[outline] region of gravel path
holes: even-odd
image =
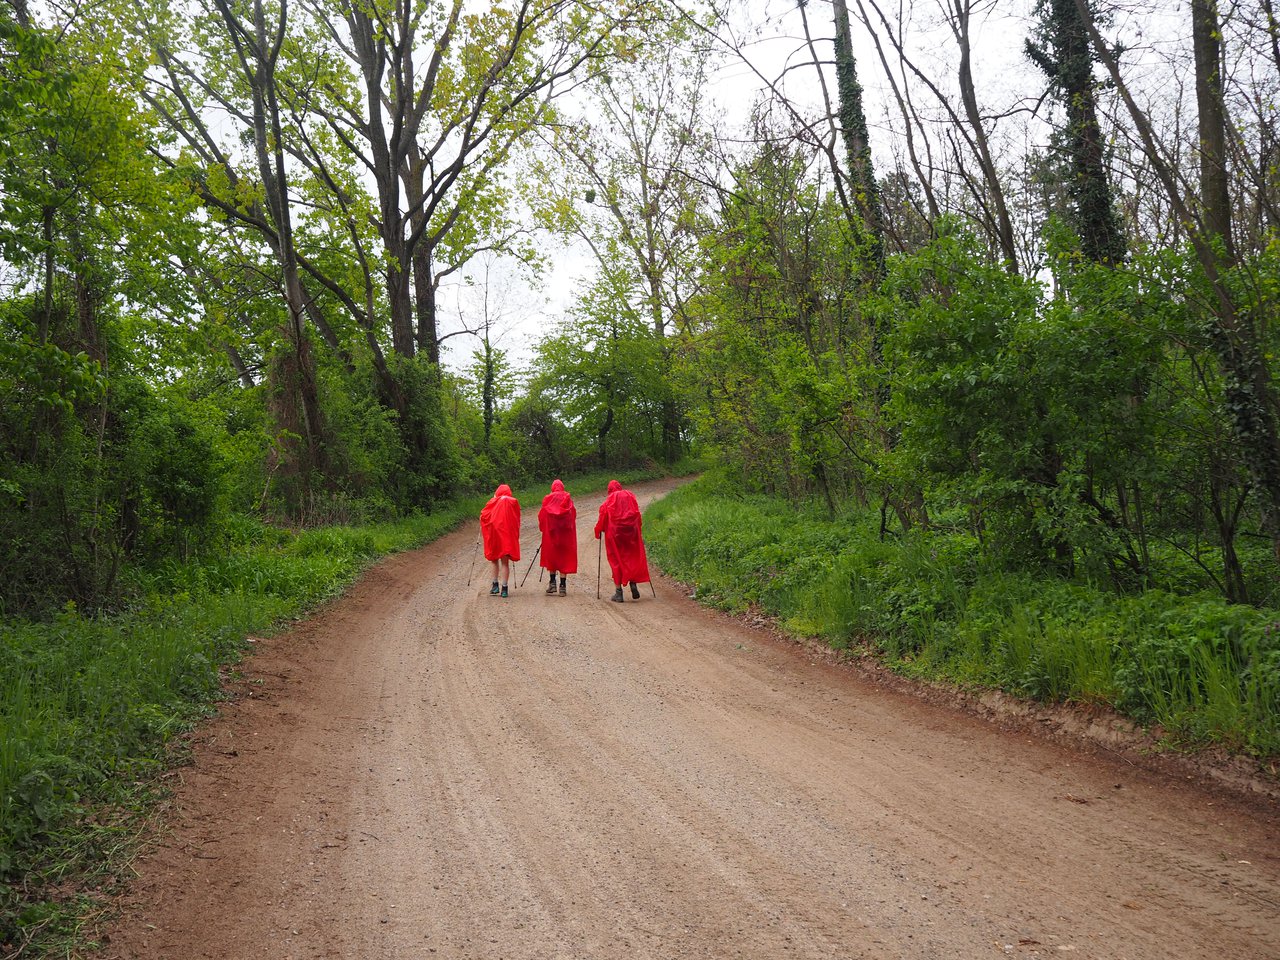
[[[197,735],[194,764],[182,770],[168,829],[145,859],[101,956],[113,958],[564,958],[952,958],[1061,956],[1165,960],[1280,957],[1280,833],[1276,809],[1244,807],[1163,776],[1008,732],[954,710],[877,688],[846,671],[698,607],[668,582],[621,605],[595,600],[594,496],[579,499],[582,568],[566,598],[544,596],[535,574],[506,601],[489,597],[485,571],[465,586],[476,533],[469,529],[383,563],[315,618],[266,641],[245,665],[240,697]],[[536,504],[525,504],[526,568]],[[642,505],[672,484],[637,486]]]

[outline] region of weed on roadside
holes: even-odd
[[[670,494],[645,512],[653,556],[673,576],[696,585],[698,599],[732,611],[756,604],[794,633],[820,638],[839,649],[865,637],[893,669],[910,676],[999,689],[1047,702],[1068,700],[1108,705],[1142,723],[1159,725],[1171,739],[1185,745],[1218,744],[1262,758],[1280,753],[1280,611],[1229,603],[1217,595],[1151,589],[1125,596],[1082,582],[984,566],[976,541],[962,532],[917,530],[895,538],[880,539],[877,517],[859,513],[837,517],[775,498],[731,494],[703,480]]]

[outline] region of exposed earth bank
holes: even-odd
[[[232,703],[197,735],[192,766],[182,769],[165,833],[142,862],[101,955],[110,958],[695,958],[951,958],[1065,955],[1104,958],[1280,958],[1280,813],[1272,800],[1238,801],[1173,776],[1003,728],[948,705],[917,698],[694,604],[670,582],[620,605],[595,598],[595,496],[579,499],[580,570],[565,598],[544,596],[535,571],[506,601],[490,597],[482,563],[466,586],[476,535],[470,528],[384,562],[312,620],[257,644]],[[658,482],[634,488],[643,504],[671,487]],[[537,509],[525,503],[526,542]]]

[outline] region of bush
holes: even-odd
[[[1142,722],[1161,724],[1173,737],[1192,742],[1218,741],[1259,755],[1280,753],[1280,612],[1232,604],[1213,594],[1180,595],[1157,589],[1121,597],[1088,583],[999,569],[984,562],[978,542],[966,534],[916,529],[898,539],[880,541],[877,517],[859,514],[836,518],[774,498],[737,495],[714,479],[688,485],[649,508],[645,522],[652,553],[668,572],[695,585],[699,599],[730,610],[757,604],[797,634],[820,637],[839,649],[864,640],[903,673],[995,687],[1042,700],[1075,700],[1108,704]]]

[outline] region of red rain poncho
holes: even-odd
[[[494,496],[481,511],[480,522],[486,560],[492,561],[507,556],[516,561],[520,559],[519,539],[521,518],[519,502],[515,499],[509,486],[503,483],[496,490]]]
[[[650,578],[644,545],[641,534],[642,523],[638,502],[632,493],[624,489],[618,481],[612,479],[608,486],[608,495],[600,507],[599,518],[594,531],[597,538],[604,534],[606,553],[616,586],[631,582],[648,582]]]
[[[576,508],[571,497],[557,478],[552,484],[550,493],[544,497],[538,516],[538,521],[542,536],[540,565],[547,570],[568,574],[577,572],[577,545]]]

